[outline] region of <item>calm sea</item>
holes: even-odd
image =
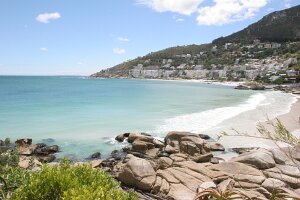
[[[255,123],[258,119],[262,119],[265,114],[272,116],[287,112],[294,99],[291,95],[274,92],[262,92],[235,90],[230,86],[215,85],[189,81],[132,80],[118,79],[87,79],[80,77],[27,77],[1,76],[0,81],[0,138],[9,137],[13,139],[22,138],[33,138],[35,142],[51,142],[49,138],[54,139],[54,143],[61,146],[64,155],[84,158],[94,152],[99,151],[106,155],[113,150],[120,148],[121,144],[116,144],[113,138],[119,133],[141,131],[150,133],[158,137],[162,137],[169,131],[175,130],[182,131],[192,131],[198,133],[208,133],[214,137],[221,128],[227,128],[234,125],[232,119],[239,119],[239,115],[243,117],[240,122],[235,121],[236,125]]]

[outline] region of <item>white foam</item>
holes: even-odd
[[[260,103],[266,99],[266,95],[259,93],[251,96],[245,103],[238,105],[234,107],[225,107],[204,111],[199,113],[195,113],[184,115],[179,116],[165,120],[164,124],[157,128],[156,133],[165,133],[171,131],[185,131],[198,133],[204,131],[213,127],[219,124],[225,120],[232,118],[240,114],[240,113],[255,109]]]

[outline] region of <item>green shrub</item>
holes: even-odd
[[[16,148],[12,150],[10,148],[10,139],[6,138],[4,142],[1,142],[0,161],[0,199],[3,199],[16,190],[19,186],[23,184],[25,180],[27,180],[29,176],[28,172],[22,169],[18,168],[19,156]]]
[[[63,160],[59,165],[51,167],[44,165],[42,171],[37,173],[32,174],[31,178],[12,195],[11,199],[16,200],[82,200],[80,199],[89,200],[125,200],[138,199],[135,193],[131,191],[127,193],[120,189],[120,185],[107,173],[99,169],[92,169],[89,164],[84,164],[76,166],[71,166],[68,160]]]
[[[30,173],[27,171],[18,167],[8,166],[1,168],[1,171],[0,182],[2,185],[2,187],[0,187],[0,199],[2,198],[4,199],[12,193],[18,188],[22,185],[29,179],[30,179]]]

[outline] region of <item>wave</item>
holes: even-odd
[[[171,131],[185,131],[198,133],[214,127],[215,126],[226,120],[234,117],[242,113],[251,110],[253,110],[263,102],[266,98],[265,94],[259,93],[251,96],[246,102],[236,106],[232,107],[226,107],[218,108],[197,113],[188,114],[179,116],[165,120],[164,124],[157,128],[156,133],[165,133]]]

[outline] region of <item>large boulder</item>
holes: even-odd
[[[124,159],[126,160],[127,158],[128,162],[119,170],[121,170],[117,175],[117,179],[129,186],[130,186],[146,191],[150,191],[152,188],[155,182],[156,178],[156,173],[153,168],[149,161],[145,160],[146,159],[138,158],[137,157],[130,155],[126,155],[128,156]]]
[[[273,157],[273,154],[267,150],[263,149],[258,149],[260,150],[257,150],[249,152],[242,154],[238,157],[231,159],[232,162],[238,162],[248,164],[254,166],[259,169],[266,169],[270,168],[275,167],[275,161]]]
[[[200,137],[199,135],[187,132],[169,132],[165,138],[165,142],[166,146],[165,151],[171,154],[173,153],[177,153],[178,152],[186,154],[192,157],[197,157],[200,155],[209,153],[210,151],[205,145],[205,140]],[[210,160],[209,158],[207,162]]]

